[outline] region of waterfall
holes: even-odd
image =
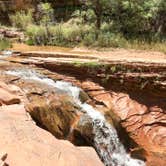
[[[0,55],[0,59],[2,59],[0,61],[3,61],[3,59],[5,59],[7,57],[13,56],[12,55],[13,52],[11,51],[5,50],[7,51],[1,51]]]
[[[85,111],[87,115],[91,118],[93,123],[94,145],[93,145],[96,150],[106,166],[145,166],[144,162],[140,160],[131,158],[129,154],[128,155],[123,145],[120,141],[118,137],[117,133],[115,129],[112,125],[107,122],[103,114],[94,109],[92,106],[86,103],[82,103],[79,97],[79,96],[81,89],[77,87],[72,85],[71,83],[62,81],[56,81],[56,82],[51,79],[47,78],[44,76],[31,70],[17,70],[15,71],[8,71],[5,73],[12,75],[20,76],[24,79],[33,80],[41,82],[53,87],[60,89],[60,90],[65,92],[70,96],[71,96],[76,104],[80,106],[81,110],[81,111]],[[102,149],[101,146],[105,146]]]
[[[2,51],[1,54],[3,56],[7,56],[5,57],[10,56],[11,56],[13,52],[8,50],[4,50],[6,51]]]

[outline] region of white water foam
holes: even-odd
[[[4,50],[6,51],[2,51],[2,56],[11,56],[13,52],[9,50]]]
[[[3,60],[4,59],[7,57],[11,56],[13,52],[11,51],[5,50],[7,51],[1,51],[0,58],[2,62]]]
[[[93,123],[94,140],[94,145],[93,145],[96,150],[106,166],[145,166],[145,164],[143,161],[131,158],[129,154],[128,155],[123,145],[120,141],[116,132],[115,128],[106,121],[104,116],[90,105],[86,103],[82,103],[79,98],[79,96],[81,89],[77,87],[72,85],[71,83],[62,81],[56,81],[56,82],[51,79],[47,78],[42,75],[35,72],[36,71],[28,70],[17,70],[15,71],[8,71],[5,73],[12,75],[19,76],[25,79],[38,81],[46,84],[59,89],[65,92],[70,96],[73,98],[74,102],[80,106],[83,111],[86,111],[87,115],[92,119]],[[103,147],[105,148],[100,148]]]

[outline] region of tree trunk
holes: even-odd
[[[101,3],[100,5],[100,0],[96,0],[95,7],[95,12],[97,20],[96,21],[96,26],[98,30],[100,30],[101,24],[102,10]]]
[[[99,31],[101,27],[101,15],[97,15],[96,26]]]
[[[98,39],[99,33],[101,26],[102,11],[102,7],[100,3],[100,0],[96,0],[95,3],[94,10],[96,17],[96,27],[97,31],[96,32],[96,41]]]

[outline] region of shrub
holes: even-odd
[[[100,33],[98,37],[97,46],[105,47],[109,47],[112,43],[113,45],[112,41],[112,37],[109,32],[104,34],[102,33]]]
[[[60,46],[63,45],[64,41],[65,43],[64,38],[65,40],[63,29],[61,24],[57,24],[57,25],[49,27],[48,30],[48,40],[49,38],[48,43],[48,45],[56,45]]]
[[[85,46],[93,46],[96,40],[96,34],[94,33],[88,33],[84,38],[82,42]]]
[[[33,23],[32,10],[27,10],[29,11],[21,11],[17,12],[13,15],[10,16],[10,19],[13,26],[19,28],[23,30],[25,30],[28,25]]]
[[[80,30],[81,30],[79,26],[77,25],[70,26],[66,25],[63,26],[65,39],[70,42],[76,43],[80,41],[81,41],[81,35],[82,37]]]
[[[28,43],[30,43],[32,45],[46,45],[47,43],[47,35],[46,28],[42,26],[33,25],[29,25],[26,30],[26,34],[27,34],[29,38],[27,42]]]
[[[29,35],[29,39],[27,42],[28,44],[32,45],[47,45],[68,46],[74,46],[82,43],[83,45],[87,46],[108,47],[123,47],[125,46],[127,41],[125,39],[121,34],[110,33],[106,27],[103,31],[101,30],[98,34],[94,27],[92,26],[79,24],[75,24],[71,25],[71,23],[60,23],[55,25],[54,25],[46,27],[46,26],[29,25],[26,30],[28,37]]]
[[[33,25],[31,25],[27,27],[26,32],[26,33],[29,38],[27,42],[27,44],[34,45],[62,45],[62,44],[64,41],[64,36],[63,31],[61,27],[61,25],[49,26],[49,27]]]
[[[9,40],[5,39],[0,39],[0,50],[4,50],[11,47],[11,44]]]

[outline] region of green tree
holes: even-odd
[[[158,32],[156,33],[163,35],[166,39],[166,4],[165,0],[159,0],[158,5],[157,12],[155,13],[155,17],[153,17],[153,20],[152,25],[154,25],[154,27],[153,27],[155,32]]]
[[[96,24],[96,28],[99,30],[100,30],[102,21],[104,18],[104,14],[105,16],[108,12],[109,13],[111,3],[110,2],[112,1],[108,0],[81,0],[81,2],[83,6],[84,9],[84,6],[86,10],[91,9],[94,13],[96,18],[95,20]]]
[[[53,8],[52,8],[50,3],[42,3],[37,7],[39,7],[40,13],[40,24],[42,24],[46,26],[47,26],[53,22]]]

